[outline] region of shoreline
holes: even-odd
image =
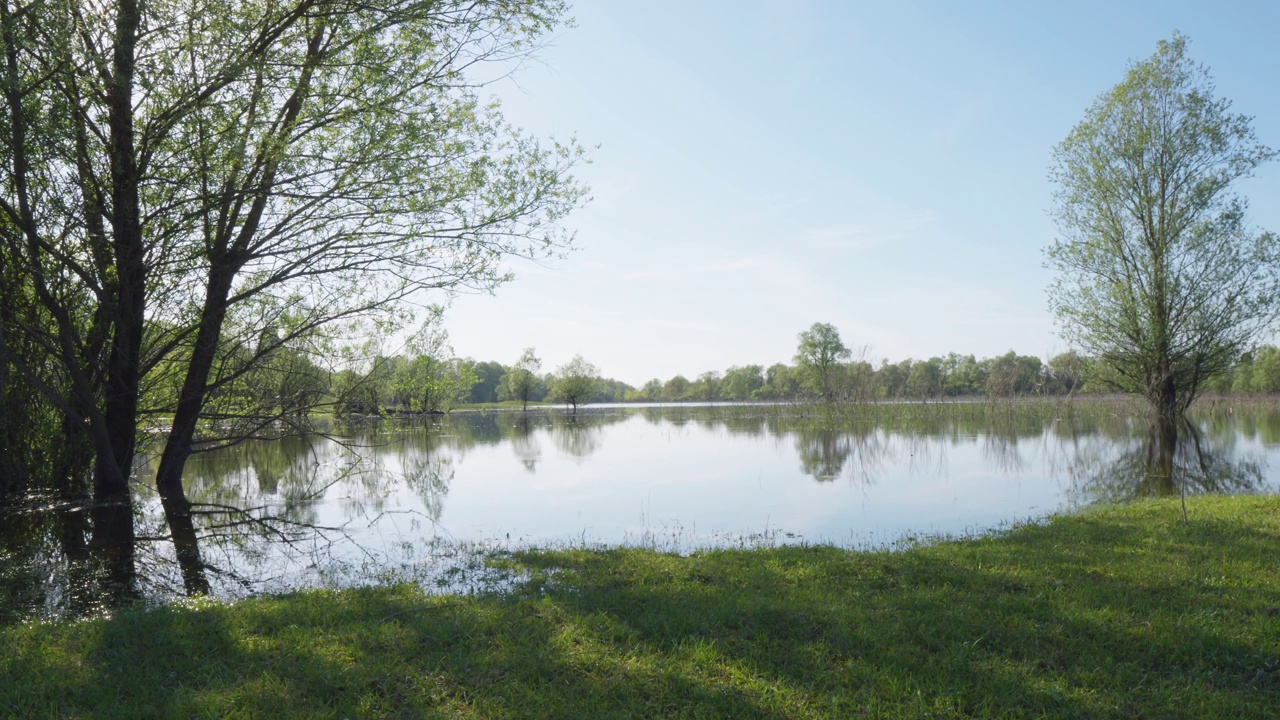
[[[529,578],[506,594],[434,596],[413,585],[296,593],[226,603],[197,599],[151,609],[126,609],[93,620],[32,623],[0,628],[7,654],[0,662],[0,716],[31,717],[512,717],[799,716],[992,717],[1014,715],[1074,717],[1267,717],[1280,702],[1280,585],[1274,549],[1280,546],[1280,497],[1203,497],[1189,498],[1190,522],[1184,524],[1177,497],[1088,510],[990,536],[940,542],[896,552],[843,550],[821,545],[706,551],[682,557],[642,549],[542,550],[491,557],[490,562]]]

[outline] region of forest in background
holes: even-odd
[[[305,356],[282,351],[283,364],[264,373],[261,382],[247,382],[240,401],[315,409],[341,416],[446,412],[464,405],[526,401],[579,404],[638,402],[861,402],[971,398],[1058,397],[1116,392],[1104,368],[1090,358],[1070,350],[1046,360],[1012,351],[1000,356],[983,358],[955,353],[923,359],[882,360],[877,364],[863,358],[831,363],[825,373],[800,353],[792,363],[748,364],[696,374],[651,379],[639,387],[603,375],[582,357],[546,374],[512,363],[453,356],[444,340],[432,344],[434,354],[403,353],[375,358],[364,371],[349,368],[331,372],[312,364]],[[1280,347],[1264,345],[1239,357],[1228,373],[1215,376],[1205,386],[1210,393],[1280,393]],[[537,359],[530,347],[524,359]]]

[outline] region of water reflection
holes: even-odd
[[[513,426],[513,430],[510,436],[512,449],[515,455],[529,473],[536,473],[537,463],[542,456],[541,445],[535,436],[527,413],[522,413]]]
[[[1195,423],[1184,420],[1180,422],[1146,423],[1142,437],[1128,439],[1118,449],[1093,447],[1078,452],[1071,476],[1074,483],[1073,491],[1087,502],[1123,502],[1138,498],[1207,493],[1259,493],[1269,489],[1265,463],[1261,458],[1239,451],[1234,447],[1238,433],[1223,433],[1221,427],[1209,431]]]
[[[439,440],[430,433],[404,434],[394,445],[392,452],[396,457],[402,472],[405,485],[413,491],[422,502],[426,517],[434,523],[439,521],[443,508],[443,503],[456,473],[453,457],[439,451]],[[389,476],[384,469],[383,476]]]
[[[103,547],[107,533],[99,533],[95,539],[89,512],[92,503],[86,498],[60,497],[52,494],[0,498],[0,589],[6,602],[0,604],[0,621],[12,621],[24,616],[28,608],[53,607],[61,614],[80,616],[115,600],[126,599],[131,595],[128,567],[110,567],[110,560],[120,560],[121,553],[107,552],[102,563],[95,561],[93,549]],[[46,582],[54,574],[62,574],[67,582],[56,584]],[[112,578],[120,578],[122,569],[126,571],[123,585],[115,585]]]
[[[558,450],[574,458],[583,459],[597,452],[603,443],[603,428],[599,422],[594,422],[575,415],[554,420],[551,425],[551,435]]]
[[[852,440],[848,434],[826,429],[815,431],[796,433],[796,447],[800,462],[801,472],[821,482],[830,482],[841,476],[845,465],[853,451]]]
[[[857,429],[841,430],[829,427],[800,426],[788,431],[794,438],[801,473],[820,482],[831,482],[843,478],[852,482],[869,483],[873,482],[876,469],[880,467],[893,452],[892,447],[878,432]],[[787,433],[775,424],[773,431]]]
[[[827,541],[857,544],[902,533],[969,531],[1063,508],[1185,492],[1275,492],[1269,456],[1280,451],[1280,411],[1206,413],[1178,426],[1154,426],[1113,406],[1088,409],[1047,406],[1019,412],[973,404],[953,407],[908,406],[865,412],[779,407],[655,407],[587,412],[469,413],[417,423],[328,428],[329,435],[249,442],[192,457],[185,478],[185,497],[160,497],[153,488],[149,461],[140,463],[133,503],[79,496],[60,485],[28,494],[0,492],[0,585],[6,599],[0,620],[41,613],[72,616],[140,597],[209,593],[224,595],[325,583],[344,567],[347,580],[374,575],[394,547],[420,553],[423,539],[478,542],[493,538],[543,544],[587,533],[608,543],[653,536],[656,522],[701,544],[731,543],[778,526],[788,531],[770,541]]]

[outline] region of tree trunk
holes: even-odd
[[[1182,411],[1179,402],[1179,392],[1172,372],[1165,368],[1160,374],[1157,380],[1149,386],[1148,397],[1156,412],[1160,423],[1176,423]]]
[[[156,483],[161,495],[185,503],[182,479],[185,463],[193,451],[193,439],[200,413],[203,408],[209,375],[215,358],[226,313],[228,296],[236,271],[235,267],[227,262],[211,267],[205,301],[195,342],[169,435],[164,448],[157,474]]]
[[[227,309],[228,296],[236,271],[235,264],[215,262],[209,273],[209,282],[199,327],[171,428],[157,472],[156,482],[188,594],[208,594],[209,585],[200,556],[191,510],[182,482],[186,462],[192,453],[194,445],[194,435],[205,400],[209,376],[216,354]]]
[[[1154,496],[1164,496],[1175,494],[1177,489],[1174,480],[1176,470],[1175,461],[1178,439],[1177,421],[1160,415],[1148,430],[1146,473],[1144,485],[1139,495]]]
[[[101,485],[105,496],[127,492],[127,480],[131,472],[137,432],[141,345],[145,319],[146,273],[138,187],[139,177],[134,139],[134,88],[135,50],[139,21],[139,9],[135,0],[122,0],[116,17],[111,83],[109,94],[110,157],[113,245],[117,284],[114,325],[107,368],[103,418],[111,455],[96,462],[95,485]]]

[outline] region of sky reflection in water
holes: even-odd
[[[463,413],[418,426],[401,426],[347,438],[348,446],[326,439],[249,444],[192,461],[187,481],[193,502],[278,504],[305,522],[357,529],[377,517],[375,543],[399,532],[468,541],[509,540],[531,545],[575,541],[623,543],[675,536],[691,548],[765,537],[778,542],[823,542],[859,546],[908,536],[981,532],[1013,522],[1100,501],[1177,491],[1174,485],[1151,480],[1154,440],[1142,420],[1113,413],[1012,414],[1001,420],[978,408],[955,414],[908,407],[881,423],[818,411],[748,407],[689,408],[601,408],[570,417],[561,412]],[[1277,485],[1266,473],[1273,450],[1253,426],[1226,420],[1203,420],[1180,434],[1179,469],[1196,491],[1269,492]]]

